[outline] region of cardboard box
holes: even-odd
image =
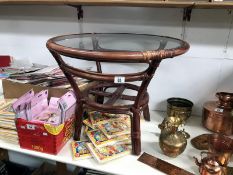
[[[20,83],[12,81],[5,79],[3,79],[2,82],[3,92],[4,98],[18,98],[30,90],[33,89],[35,93],[40,92],[40,91],[48,89],[49,91],[49,97],[53,96],[54,97],[60,97],[68,91],[67,89],[57,88],[44,87],[28,84]]]
[[[18,118],[16,121],[16,126],[18,134],[20,146],[21,148],[28,149],[32,150],[56,155],[73,135],[74,129],[74,117],[73,117],[71,118],[70,118],[64,123],[57,126],[51,125],[52,124],[47,124],[37,123]]]
[[[56,155],[70,138],[73,136],[74,130],[75,110],[76,104],[76,100],[72,92],[68,92],[61,97],[60,99],[52,97],[50,99],[49,106],[53,102],[55,106],[54,108],[48,106],[47,102],[48,94],[48,90],[44,90],[34,95],[33,89],[29,91],[17,100],[13,105],[15,111],[21,103],[23,104],[27,99],[31,99],[29,112],[18,111],[17,114],[20,117],[16,119],[16,126],[18,134],[19,142],[21,148],[23,148],[37,151]],[[56,115],[54,119],[53,119],[55,123],[45,122],[40,121],[33,117],[45,116],[49,118],[49,113],[54,113],[55,111]],[[65,108],[61,108],[60,112],[57,113],[59,110],[58,103],[67,107]],[[62,116],[62,110],[65,116]],[[28,115],[31,113],[30,118]],[[63,117],[64,119],[61,123]],[[61,103],[59,102],[61,99]]]
[[[18,98],[30,90],[33,89],[35,93],[40,92],[40,91],[48,89],[49,93],[49,97],[60,97],[64,94],[69,91],[68,89],[47,87],[43,87],[35,85],[20,83],[12,81],[5,79],[3,79],[2,82],[3,92],[4,98]],[[79,87],[81,91],[85,89],[94,83],[95,82],[91,82],[80,86]]]
[[[73,136],[74,126],[75,114],[73,113],[73,117],[69,118],[65,123],[55,126],[49,124],[45,124],[37,123],[29,121],[22,119],[16,119],[16,126],[18,134],[20,146],[22,148],[33,150],[37,151],[56,155],[62,148],[69,139]],[[52,97],[60,97],[70,90],[66,89],[42,87],[29,84],[24,84],[4,79],[2,82],[4,98],[18,98],[30,90],[33,89],[35,93],[48,89],[49,98]],[[83,90],[89,87],[92,83],[92,82],[81,86],[80,89]],[[67,114],[71,115],[70,113]]]

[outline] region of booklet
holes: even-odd
[[[105,136],[109,139],[115,138],[115,137],[127,134],[130,134],[131,129],[130,125],[130,121],[129,118],[117,118],[115,119],[111,119],[113,120],[99,122],[97,125],[99,129],[103,132]]]
[[[93,144],[91,143],[87,143],[87,147],[91,153],[94,158],[100,163],[104,163],[112,160],[123,156],[126,155],[130,154],[131,150],[129,146],[127,144],[123,144],[111,145],[100,148],[95,148]]]
[[[93,157],[92,156],[86,146],[86,143],[89,143],[86,141],[73,141],[71,144],[72,147],[73,159],[76,160],[87,158]]]
[[[124,135],[116,137],[112,139],[108,139],[100,130],[91,130],[93,131],[89,131],[88,130],[87,135],[90,140],[94,145],[94,146],[98,148],[103,147],[109,145],[115,144],[115,143],[131,139],[129,135]]]

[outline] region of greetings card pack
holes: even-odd
[[[34,95],[35,96],[31,98],[29,102],[26,103],[26,112],[27,120],[30,121],[34,119],[36,117],[43,111],[48,107],[48,90],[44,90],[40,92]]]
[[[54,125],[58,125],[61,124],[61,109],[59,108],[59,104],[58,102],[59,98],[53,97],[50,98],[49,106],[46,108],[40,113],[34,117],[32,121],[34,122],[45,123]]]
[[[130,119],[125,117],[126,118],[122,117],[123,118],[118,118],[110,120],[100,122],[97,124],[98,128],[102,131],[107,138],[110,139],[127,134],[130,134],[131,129],[130,124]]]
[[[68,92],[62,96],[59,100],[60,107],[62,112],[62,121],[63,123],[67,120],[73,117],[74,117],[76,105],[76,98],[73,92],[74,91],[70,91]]]
[[[86,143],[89,143],[86,141],[73,141],[71,144],[72,148],[73,158],[75,160],[83,159],[92,157],[92,155],[90,153],[89,149],[87,149]]]
[[[16,113],[16,117],[19,118],[21,118],[27,120],[26,111],[27,104],[34,95],[34,91],[32,90],[30,90],[13,103],[12,107],[15,113]]]
[[[123,156],[126,155],[130,154],[131,150],[129,146],[127,144],[123,144],[111,145],[100,148],[96,148],[92,143],[87,143],[87,147],[91,153],[94,158],[100,163],[105,163],[112,160]]]
[[[119,142],[130,139],[129,137],[130,137],[129,135],[125,135],[116,137],[112,139],[108,139],[100,130],[90,130],[92,131],[88,131],[87,134],[88,137],[95,147],[99,148],[102,147],[109,145],[112,145],[118,142]]]

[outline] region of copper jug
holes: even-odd
[[[196,165],[200,168],[199,169],[200,175],[227,175],[227,171],[226,167],[222,166],[220,162],[217,159],[217,158],[216,154],[211,153],[207,152],[201,152],[201,161],[199,162],[197,158],[194,157]]]
[[[178,130],[178,127],[177,127],[165,119],[159,126],[160,130],[161,128],[161,133],[159,139],[159,143],[160,147],[164,154],[170,157],[176,157],[182,153],[185,149],[187,144],[187,139],[190,137],[188,133],[183,130]]]
[[[230,135],[233,133],[233,119],[232,115],[233,103],[233,93],[221,92],[216,93],[217,98],[218,96],[219,101],[210,101],[205,103],[203,108],[203,112],[202,121],[204,127],[212,131],[223,134]]]

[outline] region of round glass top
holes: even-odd
[[[75,49],[85,50],[92,51],[147,51],[152,50],[167,49],[171,49],[179,47],[182,43],[181,41],[173,38],[164,37],[151,35],[147,35],[125,34],[84,34],[82,35],[72,35],[60,37],[55,39],[54,42],[59,45]]]
[[[50,39],[47,43],[47,47],[51,50],[57,51],[61,54],[66,56],[77,57],[82,59],[86,59],[95,58],[99,61],[105,61],[108,59],[112,59],[112,61],[127,59],[137,60],[143,59],[143,52],[148,52],[152,51],[155,57],[156,53],[159,53],[159,51],[163,51],[169,53],[168,55],[164,54],[159,56],[162,58],[171,57],[182,54],[188,50],[189,46],[187,43],[181,40],[174,38],[162,36],[152,35],[139,34],[117,33],[106,34],[102,33],[85,33],[83,34],[75,34],[60,36]]]

